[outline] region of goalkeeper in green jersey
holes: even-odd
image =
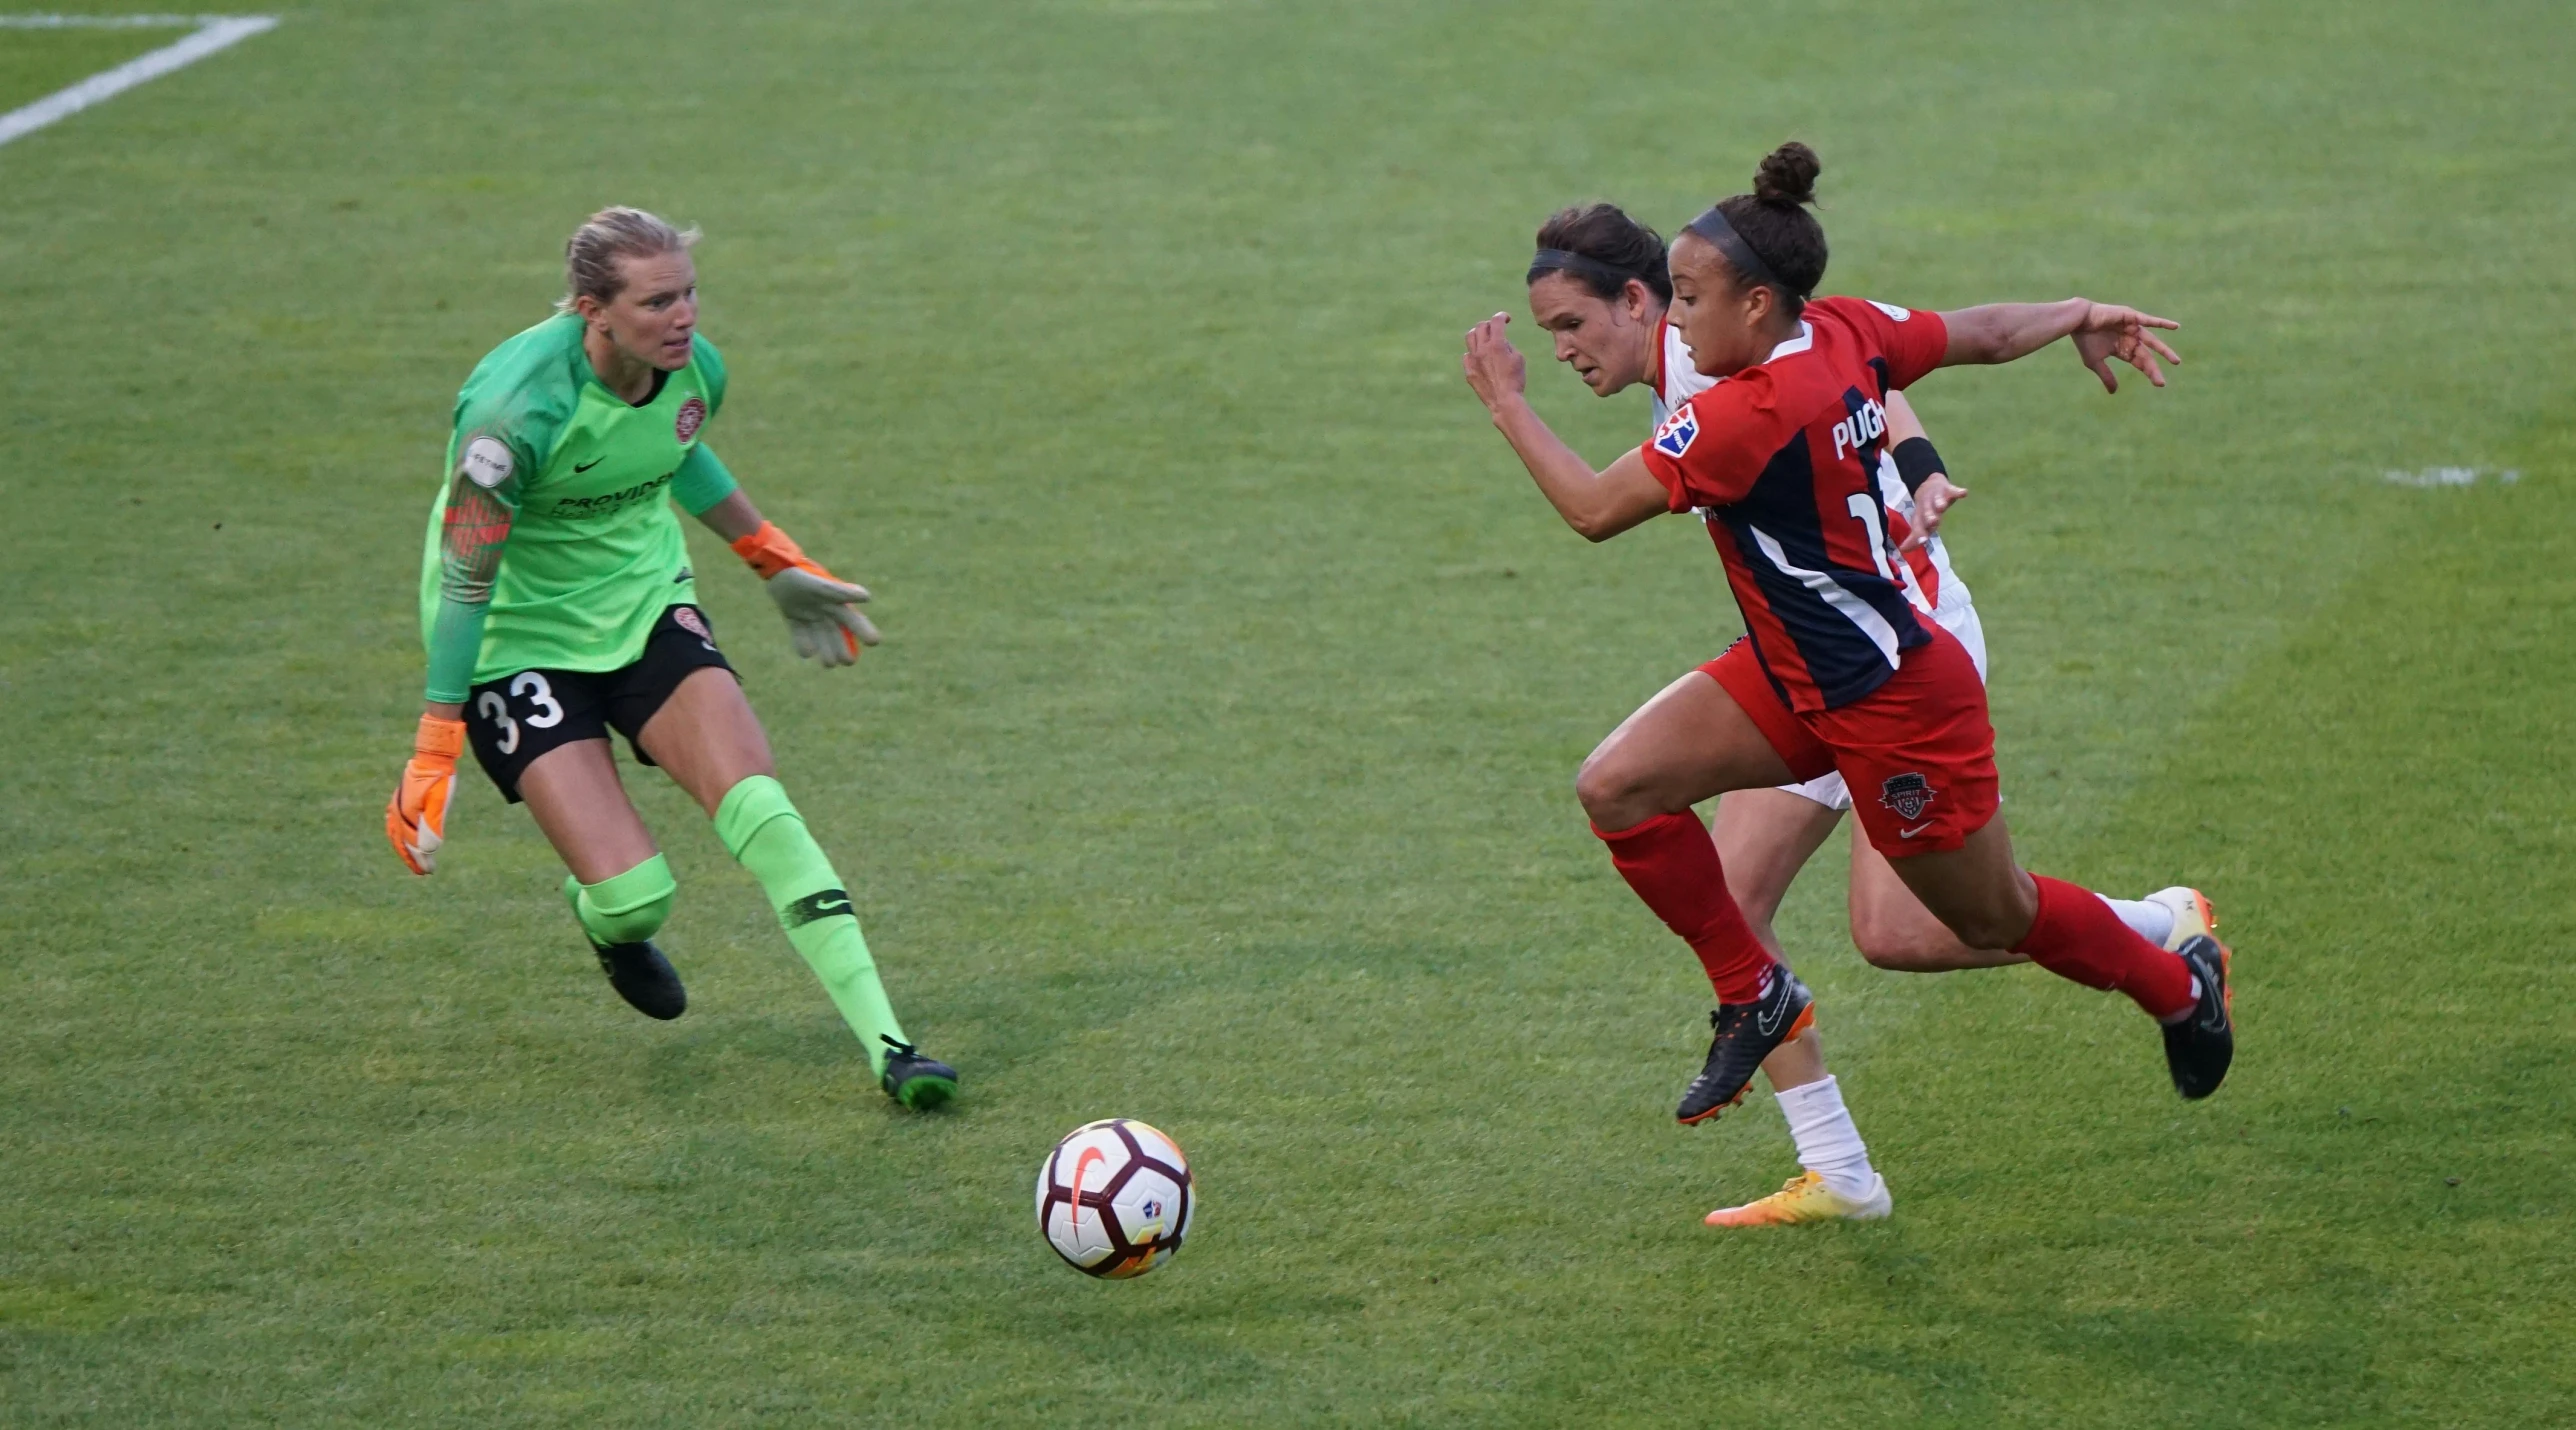
[[[616,992],[649,1017],[677,1018],[687,1002],[678,974],[651,941],[673,905],[674,878],[621,784],[607,737],[614,728],[643,763],[661,767],[708,811],[726,848],[761,882],[786,932],[864,1045],[884,1091],[908,1108],[930,1109],[955,1095],[957,1073],[909,1043],[887,1000],[846,890],[777,779],[767,739],[700,610],[674,501],[727,540],[764,580],[801,654],[828,666],[850,665],[878,633],[855,608],[869,593],[833,577],[761,515],[702,437],[725,400],[726,374],[718,351],[698,334],[693,237],[640,210],[613,207],[590,217],[567,243],[568,293],[557,315],[500,344],[476,367],[458,396],[443,483],[428,526],[420,594],[429,673],[415,750],[386,813],[389,839],[414,874],[433,871],[459,754],[466,743],[509,802],[524,802],[570,870],[563,892]]]

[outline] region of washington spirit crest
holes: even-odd
[[[675,421],[675,436],[684,445],[692,440],[706,418],[708,410],[705,402],[700,396],[692,395],[680,406]]]
[[[1064,1261],[1091,1276],[1118,1279],[1141,1275],[1168,1260],[1182,1245],[1193,1213],[1194,1187],[1188,1163],[1173,1139],[1147,1124],[1122,1117],[1085,1124],[1059,1142],[1042,1165],[1036,1192],[1036,1214],[1041,1233]]]
[[[1882,784],[1881,804],[1899,815],[1901,819],[1910,821],[1918,818],[1937,796],[1924,776],[1918,773],[1906,773],[1887,778]]]

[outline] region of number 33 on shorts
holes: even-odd
[[[508,801],[516,803],[518,778],[532,762],[556,748],[579,739],[604,737],[607,730],[597,678],[583,673],[529,669],[481,683],[471,689],[465,713],[467,732],[476,757]]]
[[[488,724],[496,752],[505,757],[517,754],[522,740],[522,726],[544,731],[559,726],[566,715],[543,672],[531,670],[518,673],[506,682],[507,700],[499,688],[485,688],[479,692],[472,711],[477,720]]]

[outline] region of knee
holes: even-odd
[[[673,906],[675,889],[652,900],[615,913],[603,913],[597,916],[594,926],[602,935],[602,942],[614,944],[647,941],[664,926]]]
[[[1871,966],[1890,971],[1917,971],[1949,950],[1948,932],[1928,919],[1929,928],[1871,913],[1855,912],[1852,931],[1855,946]]]
[[[1904,945],[1904,941],[1889,937],[1885,931],[1872,926],[1855,926],[1853,933],[1854,944],[1867,963],[1879,969],[1891,971],[1911,971],[1914,965],[1913,951]]]
[[[1875,968],[1895,972],[1946,971],[1949,965],[1943,958],[1948,951],[1946,945],[1936,946],[1930,941],[1904,937],[1865,938],[1856,935],[1855,942],[1865,961]]]
[[[602,944],[617,944],[647,941],[665,924],[673,905],[677,887],[663,856],[657,854],[635,867],[596,884],[578,886],[575,899],[576,912],[586,929]]]
[[[1655,803],[1652,783],[1613,753],[1598,751],[1586,759],[1575,780],[1576,797],[1594,824],[1602,830],[1616,832],[1667,812]]]
[[[1595,824],[1607,829],[1616,829],[1615,825],[1603,824],[1604,817],[1616,800],[1617,782],[1600,754],[1596,753],[1586,759],[1578,771],[1575,781],[1575,791],[1578,801]]]

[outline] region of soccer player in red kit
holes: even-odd
[[[1671,313],[1700,373],[1720,380],[1670,413],[1646,444],[1598,472],[1547,429],[1520,395],[1521,361],[1503,340],[1503,314],[1469,332],[1465,373],[1545,495],[1574,529],[1601,541],[1671,510],[1703,515],[1751,638],[1660,692],[1601,743],[1579,773],[1576,791],[1624,879],[1697,953],[1719,994],[1711,1050],[1676,1114],[1693,1124],[1740,1100],[1755,1069],[1810,1018],[1809,993],[1756,938],[1728,893],[1722,863],[1691,806],[1724,793],[1841,774],[1867,837],[1924,906],[1971,949],[2010,949],[2073,981],[2126,994],[2161,1023],[2171,1081],[2186,1099],[2214,1093],[2232,1060],[2227,950],[2206,934],[2169,951],[2139,935],[2088,890],[2025,872],[2015,860],[1999,801],[1984,686],[1966,649],[1910,597],[1877,479],[1890,395],[1942,366],[2010,362],[2071,336],[2080,360],[2116,391],[2115,358],[2164,383],[2156,357],[2180,361],[2153,332],[2174,322],[2081,299],[1931,313],[1847,298],[1810,299],[1827,263],[1824,233],[1807,208],[1820,167],[1807,146],[1790,143],[1763,160],[1753,193],[1722,200],[1689,224],[1670,249]]]
[[[1599,203],[1558,211],[1538,228],[1527,278],[1531,317],[1552,336],[1554,353],[1599,397],[1643,386],[1651,399],[1650,431],[1716,379],[1700,373],[1669,314],[1672,295],[1664,240],[1615,204]],[[1803,1169],[1777,1193],[1711,1214],[1713,1226],[1757,1226],[1834,1219],[1867,1220],[1891,1214],[1892,1192],[1875,1167],[1814,1030],[1785,1042],[1763,1062]],[[1987,662],[1982,627],[1969,588],[1954,569],[1938,527],[1946,508],[1963,496],[1901,393],[1885,399],[1887,432],[1877,480],[1890,536],[1904,560],[1895,569],[1918,609],[1958,638],[1982,672]],[[1775,957],[1785,957],[1770,922],[1790,884],[1854,804],[1839,773],[1775,789],[1733,790],[1716,803],[1712,831],[1731,894],[1753,933]],[[1906,971],[1935,971],[2026,962],[2011,951],[1967,949],[1923,906],[1864,837],[1851,843],[1848,899],[1852,939],[1871,964]],[[2203,896],[2179,885],[2132,900],[2100,895],[2124,923],[2169,950],[2213,925]]]

